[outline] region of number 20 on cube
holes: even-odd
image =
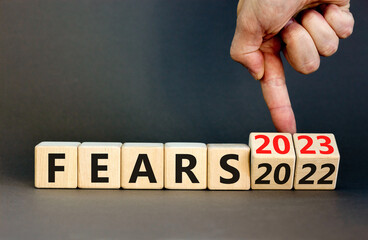
[[[293,144],[292,135],[288,133],[251,133],[249,139],[249,143],[251,150],[251,189],[292,189],[293,185],[295,162],[295,153]]]

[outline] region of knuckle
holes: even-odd
[[[328,4],[326,8],[326,11],[331,12],[333,12],[338,13],[339,11],[339,6],[338,6],[335,4]]]
[[[344,5],[348,5],[350,2],[350,0],[341,0],[343,1],[339,4]]]
[[[352,25],[348,25],[350,26],[343,27],[340,32],[339,34],[340,38],[346,38],[350,36],[353,32],[353,27]]]
[[[237,28],[242,29],[243,29],[247,28],[249,23],[248,24],[249,19],[247,18],[245,14],[242,14],[238,15],[236,22]]]
[[[230,57],[235,61],[239,62],[240,60],[240,55],[239,51],[232,46],[230,49]]]
[[[315,61],[311,61],[302,65],[300,69],[300,72],[304,74],[309,74],[314,72],[318,70],[320,63],[320,61],[314,60]]]
[[[345,19],[342,30],[340,36],[342,38],[346,38],[350,36],[353,32],[355,21],[353,16],[350,12],[346,14],[347,17]]]
[[[290,111],[292,109],[290,104],[284,104],[280,105],[274,105],[268,106],[270,112],[271,111],[273,113],[281,112]]]
[[[354,20],[353,16],[349,11],[345,11],[341,10],[335,5],[331,4],[325,14],[325,18],[327,21],[333,28],[336,32],[340,39],[341,38],[346,38],[350,36],[352,34],[354,26]]]
[[[319,51],[322,56],[326,56],[327,57],[333,55],[338,49],[338,41],[333,41],[335,42],[331,42],[327,43],[324,45],[322,47]]]
[[[300,41],[305,38],[305,32],[301,31],[303,30],[299,28],[295,28],[288,31],[286,31],[285,37],[287,45],[289,43],[296,43]]]
[[[341,18],[341,15],[339,14],[339,10],[336,6],[332,5],[330,5],[327,9],[324,16],[327,22],[332,23],[330,24],[335,24],[337,20]]]
[[[264,84],[265,84],[271,87],[281,87],[285,85],[285,78],[279,77],[275,77],[277,78],[273,78],[265,79],[263,80]]]
[[[302,25],[308,24],[312,22],[317,17],[319,13],[317,11],[313,10],[307,10],[303,13],[302,20]]]
[[[300,27],[297,26],[297,24],[292,23],[290,26],[285,29],[282,30],[281,36],[284,42],[287,44],[291,42],[293,42],[301,38],[302,32],[300,28]]]

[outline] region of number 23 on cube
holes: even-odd
[[[335,138],[333,134],[293,134],[295,145],[297,159],[296,162],[295,178],[294,189],[321,189],[330,190],[335,189],[340,157]]]

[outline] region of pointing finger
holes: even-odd
[[[269,40],[262,45],[261,49],[264,53],[265,67],[265,72],[263,77],[260,82],[265,101],[270,111],[272,119],[277,131],[295,133],[296,131],[296,123],[293,111],[291,105],[285,81],[285,77],[282,63],[279,52],[280,48],[280,41],[278,38],[274,38]]]

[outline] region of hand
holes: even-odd
[[[285,81],[285,77],[280,53],[282,49],[287,60],[294,69],[304,74],[312,73],[319,68],[320,56],[331,56],[338,49],[339,38],[345,38],[351,35],[355,20],[349,11],[350,1],[344,0],[240,0],[238,6],[238,13],[237,24],[230,52],[232,58],[246,67],[254,78],[260,80],[265,101],[270,111],[273,122],[277,130],[283,132],[296,132],[296,124]],[[298,21],[293,18],[297,17]]]

